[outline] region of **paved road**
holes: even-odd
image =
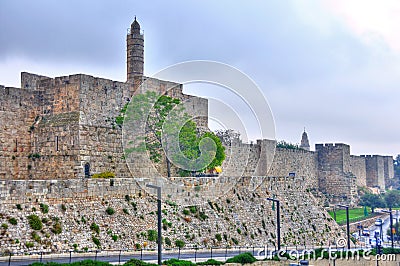
[[[122,264],[132,258],[141,259],[141,254],[123,255],[119,256],[119,254],[111,255],[103,255],[99,252],[97,256],[94,253],[93,256],[72,256],[70,261],[69,256],[60,258],[52,257],[54,258],[47,258],[43,257],[41,261],[44,263],[47,262],[67,263],[71,262],[80,261],[86,259],[117,263],[117,265],[119,261]],[[202,261],[211,257],[210,251],[206,252],[199,252],[195,253],[170,253],[163,254],[162,261],[174,258],[197,260],[198,259]],[[240,250],[231,251],[231,250],[223,251],[219,250],[217,251],[213,251],[212,258],[219,258],[222,260],[238,255]],[[11,257],[11,261],[10,265],[17,266],[18,265],[27,265],[31,264],[35,262],[40,262],[40,255],[38,258],[26,259],[26,258],[22,261],[15,257]],[[147,261],[151,261],[156,262],[158,258],[156,254],[143,254],[142,260]],[[9,265],[9,261],[1,261],[0,266]],[[248,250],[242,251],[240,253],[247,252],[252,252],[252,250]],[[257,248],[254,252],[254,255],[257,255]]]
[[[383,239],[385,243],[385,246],[389,246],[388,245],[387,243],[389,242],[388,236],[391,234],[387,235],[387,231],[390,227],[390,215],[388,214],[388,215],[383,217],[382,219],[383,219],[382,229]],[[373,225],[368,228],[370,233],[370,237],[362,237],[366,243],[369,243],[369,239],[375,239],[374,236],[375,231],[381,232],[379,231],[381,230],[380,226]],[[394,226],[398,218],[399,220],[400,218],[400,213],[395,211],[393,211],[393,224]],[[354,234],[358,235],[358,231]]]

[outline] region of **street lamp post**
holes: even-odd
[[[336,222],[336,210],[334,205],[333,209],[334,219]]]
[[[350,233],[349,216],[349,206],[347,205],[338,205],[338,206],[346,209],[346,221],[347,237],[347,248],[350,249]]]
[[[276,203],[277,207],[276,205],[277,224],[277,240],[278,252],[281,248],[280,235],[280,201],[276,199],[270,198],[268,198],[266,199]]]
[[[158,225],[158,265],[162,265],[162,233],[161,229],[162,229],[161,205],[161,187],[159,186],[154,185],[150,184],[147,184],[146,187],[152,188],[157,190],[157,207]]]
[[[399,212],[400,211],[396,210],[396,235],[399,236],[399,230],[398,232],[399,228]],[[399,238],[397,238],[397,241],[399,241]]]
[[[389,213],[390,217],[390,226],[391,242],[391,246],[392,250],[394,247],[394,243],[393,228],[393,221],[392,210],[390,206],[389,211],[383,210],[382,211],[382,212],[387,213]]]

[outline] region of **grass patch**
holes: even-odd
[[[352,209],[349,209],[349,218],[350,220],[354,220],[368,218],[372,217],[370,208],[368,208],[367,207],[368,215],[366,218],[364,215],[364,208],[356,208]],[[346,210],[344,209],[337,209],[336,212],[336,222],[338,223],[342,223],[346,222]],[[330,216],[333,218],[334,218],[334,213],[333,211],[329,211]]]

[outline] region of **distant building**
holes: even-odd
[[[305,150],[310,151],[310,146],[308,136],[304,128],[304,132],[303,132],[301,141],[300,148]]]

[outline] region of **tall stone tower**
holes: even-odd
[[[301,141],[300,148],[305,150],[310,151],[310,147],[307,133],[306,132],[304,128],[304,132],[303,132]]]
[[[142,76],[144,67],[144,37],[142,33],[141,35],[140,28],[140,24],[136,21],[136,16],[134,21],[131,25],[131,27],[127,35],[127,81],[133,81],[135,77]]]

